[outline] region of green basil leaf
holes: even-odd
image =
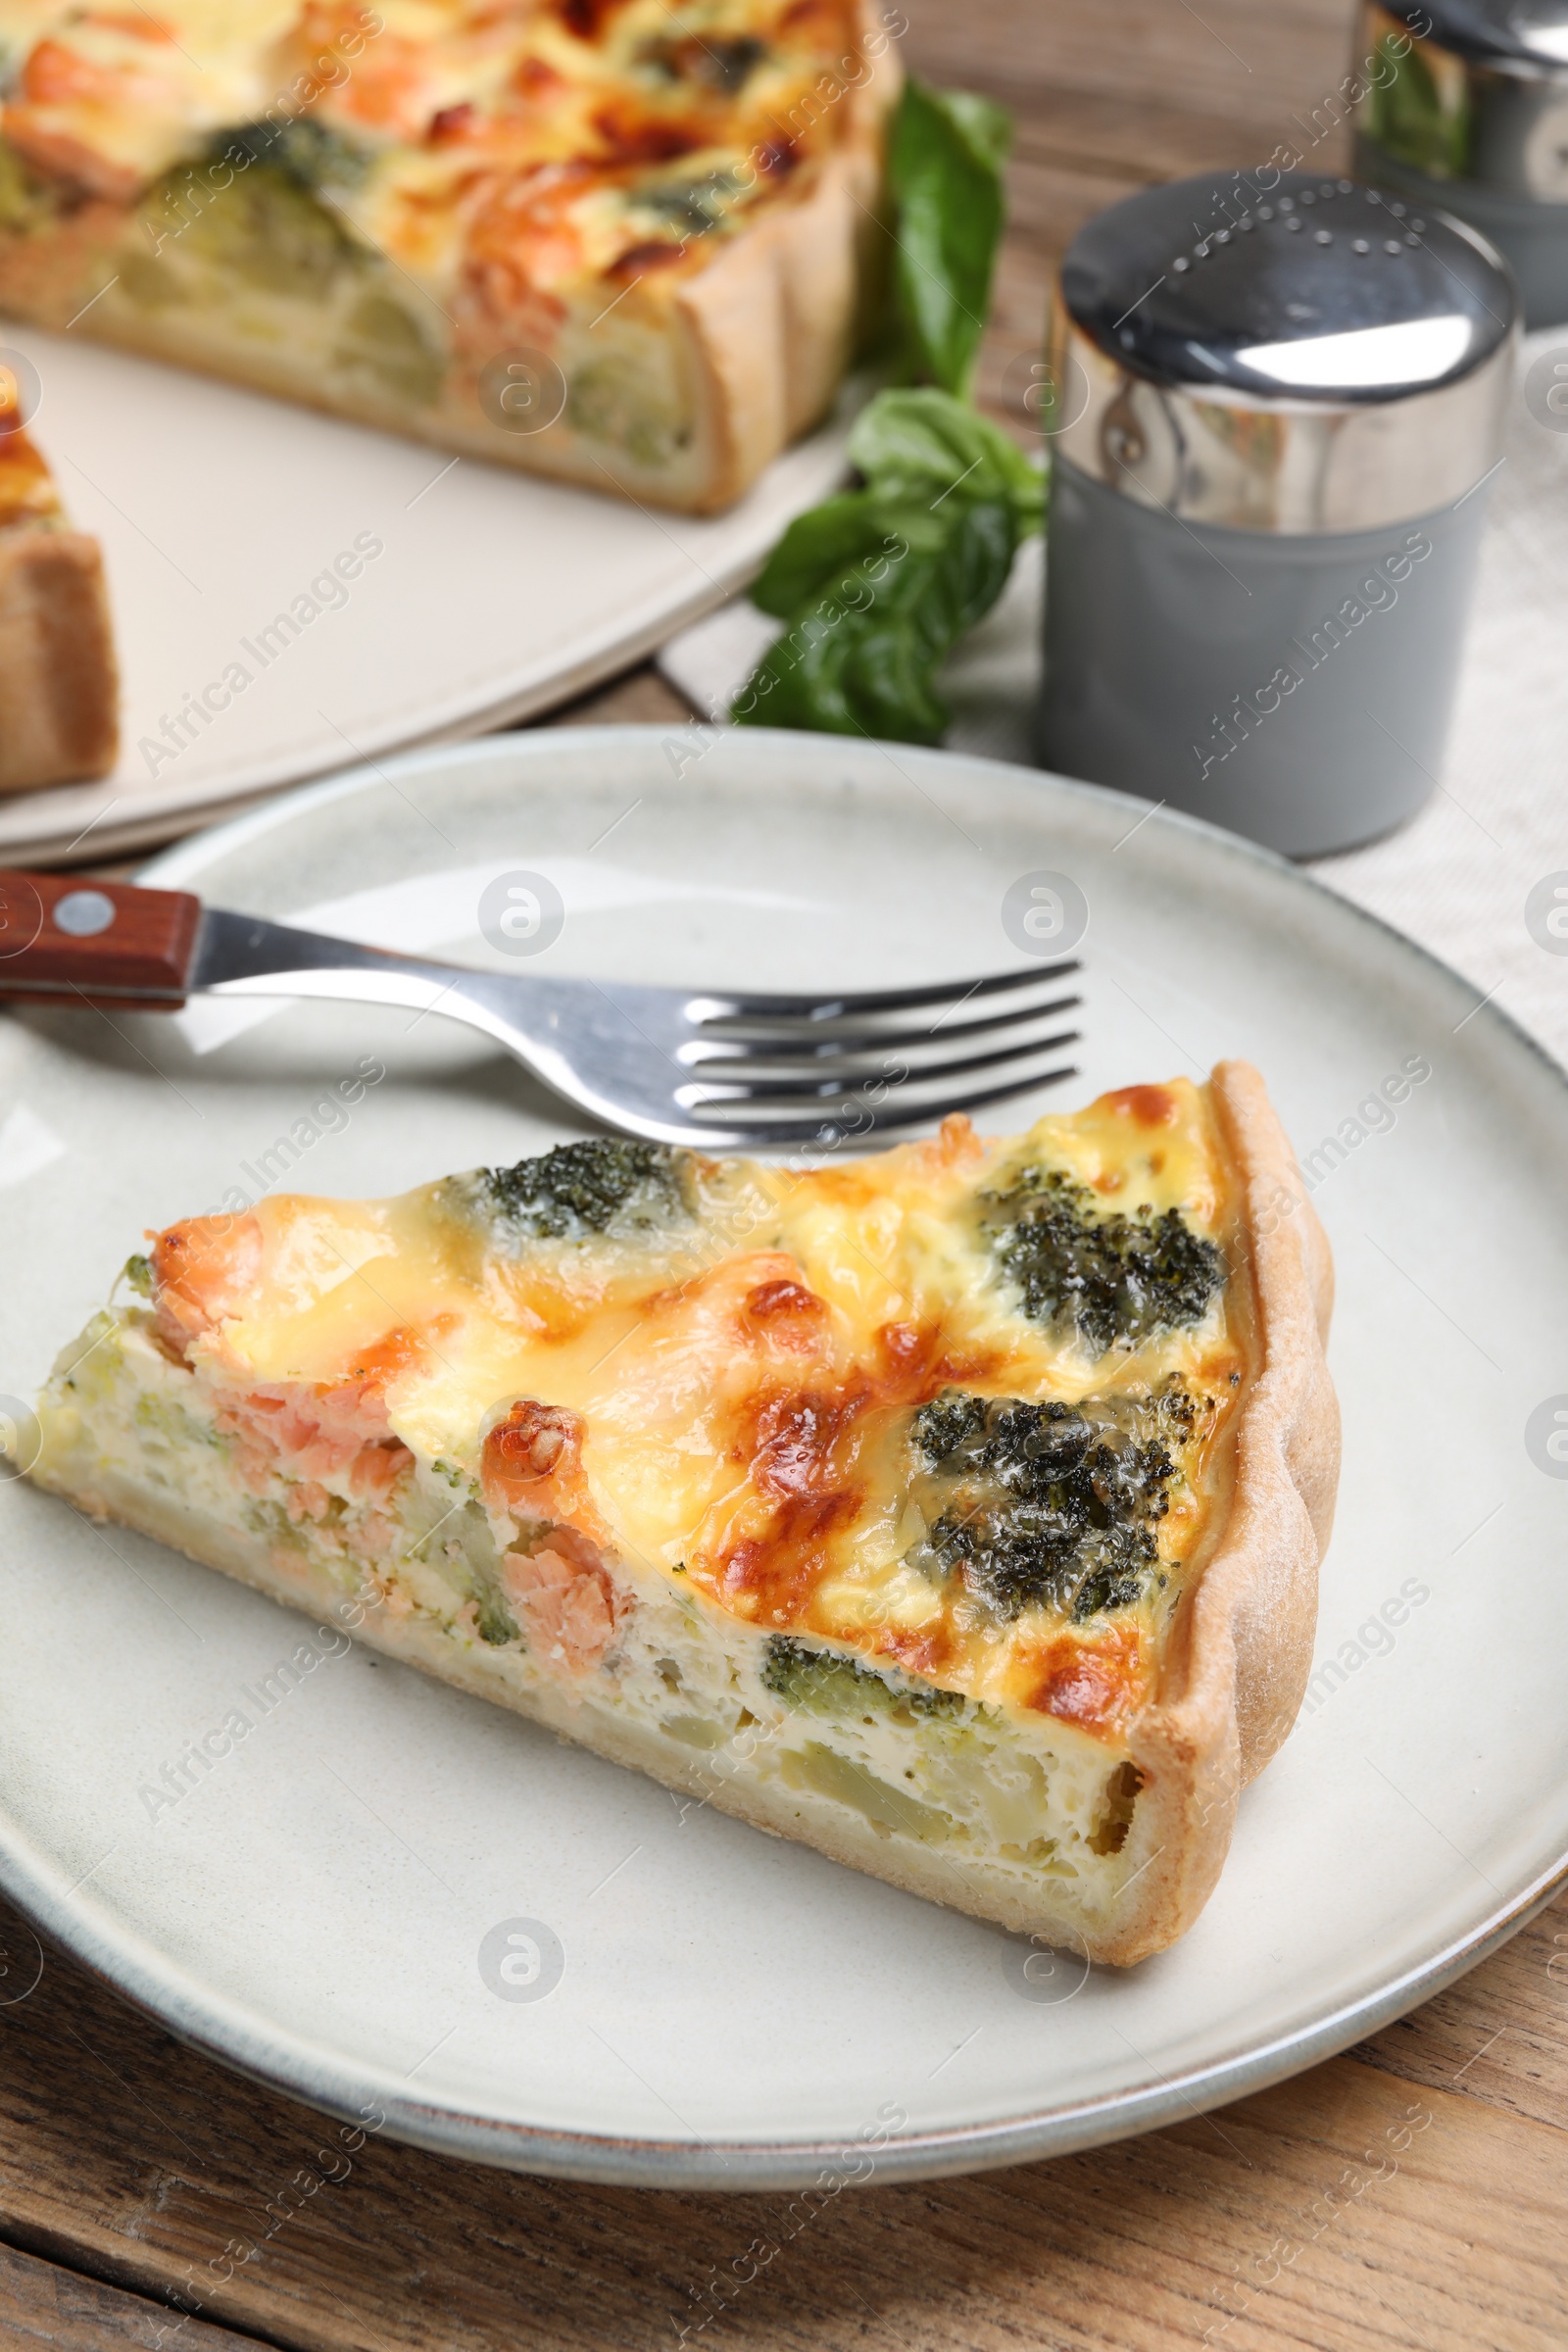
[[[888,535],[887,501],[869,489],[841,493],[796,518],[785,531],[751,589],[751,601],[762,612],[789,620],[813,599],[822,596],[856,564],[875,555]]]
[[[895,615],[864,630],[852,650],[845,671],[846,698],[859,732],[877,739],[931,745],[939,743],[950,717],[933,685],[934,664],[928,644],[912,615]]]
[[[924,743],[939,741],[948,716],[934,687],[934,672],[953,644],[989,609],[1007,581],[1019,531],[1011,502],[1006,497],[954,503],[951,513],[934,513],[925,501],[905,506],[859,492],[862,515],[875,515],[876,533],[859,561],[840,569],[795,615],[793,625],[770,649],[730,712],[737,723],[785,726]]]
[[[928,743],[939,741],[948,720],[934,679],[949,650],[992,606],[1005,584],[1019,539],[1041,526],[1044,479],[1004,431],[977,414],[965,399],[987,310],[1004,211],[1002,173],[1011,130],[1005,112],[972,93],[933,91],[909,81],[894,126],[889,174],[899,211],[895,290],[910,375],[935,381],[881,393],[860,415],[849,446],[862,485],[831,499],[790,524],[751,592],[758,608],[789,623],[732,708],[737,721]]]
[[[1018,539],[1010,507],[1004,501],[974,503],[962,510],[939,554],[917,563],[913,555],[897,572],[906,572],[910,583],[907,608],[918,621],[934,660],[938,660],[991,609],[1006,584]],[[895,602],[905,603],[895,588]]]
[[[1387,78],[1371,82],[1368,126],[1372,140],[1398,161],[1425,175],[1442,178],[1465,175],[1473,130],[1469,102],[1461,90],[1450,97],[1440,85],[1419,45],[1408,45],[1402,56],[1396,47],[1396,36],[1386,33],[1376,48],[1381,67],[1388,68]]]
[[[814,631],[805,623],[774,642],[730,709],[733,723],[849,734],[859,732],[843,691],[843,672],[852,649],[846,633],[828,626]]]
[[[971,93],[935,91],[910,78],[905,86],[891,140],[888,176],[898,208],[894,294],[906,336],[911,372],[928,375],[947,391],[962,395],[968,388],[989,307],[995,257],[1004,219],[1002,168],[1010,138],[1010,122],[1004,110]]]
[[[1039,526],[1043,505],[1043,477],[1005,432],[968,405],[936,388],[886,390],[870,402],[856,422],[849,444],[849,457],[873,490],[891,498],[938,501],[1005,498],[1012,502],[1023,533]]]

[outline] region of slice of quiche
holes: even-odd
[[[101,551],[95,538],[70,528],[49,465],[20,420],[15,380],[0,363],[0,792],[91,779],[110,772],[118,754],[118,676]]]
[[[1285,1737],[1302,1692],[1338,1467],[1338,1415],[1321,1349],[1331,1285],[1327,1249],[1257,1074],[1233,1062],[1207,1083],[1134,1087],[1003,1142],[950,1119],[938,1140],[803,1170],[594,1140],[375,1202],[274,1197],[171,1226],[126,1269],[132,1300],[103,1312],[62,1355],[40,1407],[44,1446],[34,1476],[92,1514],[118,1519],[665,1784],[918,1893],[1111,1961],[1133,1962],[1177,1937],[1207,1898],[1227,1848],[1239,1789]]]
[[[864,287],[878,249],[885,120],[900,84],[889,25],[867,0],[152,0],[148,7],[82,6],[79,0],[0,0],[0,307],[471,453],[693,512],[721,508],[829,405],[862,319]]]

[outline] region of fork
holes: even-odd
[[[203,905],[194,895],[40,872],[0,871],[0,997],[86,1004],[102,1008],[176,1011],[190,996],[332,999],[436,1012],[486,1033],[575,1107],[606,1124],[655,1142],[710,1148],[816,1143],[896,1132],[1062,1081],[1077,1071],[1058,1057],[1080,1035],[1058,1023],[1082,1002],[1066,983],[1079,966],[1074,957],[978,977],[871,993],[797,995],[671,988],[487,970],[350,943]]]

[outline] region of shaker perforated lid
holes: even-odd
[[[1568,74],[1568,0],[1382,0],[1383,13],[1416,35],[1428,38],[1456,55],[1505,70],[1534,74],[1558,70]]]
[[[1096,218],[1076,237],[1062,264],[1054,315],[1049,426],[1062,455],[1108,485],[1188,518],[1275,531],[1349,531],[1431,512],[1464,494],[1494,465],[1518,318],[1513,283],[1489,244],[1463,224],[1342,178],[1294,172],[1256,203],[1238,196],[1235,181],[1194,179],[1143,191]],[[1249,413],[1270,425],[1244,427]]]
[[[1227,389],[1251,398],[1358,403],[1401,398],[1458,380],[1493,355],[1508,336],[1514,315],[1510,291],[1489,250],[1470,230],[1351,182],[1295,172],[1263,201],[1214,217],[1212,182],[1187,182],[1147,190],[1101,215],[1076,238],[1061,268],[1061,290],[1074,320],[1112,358],[1152,381]]]

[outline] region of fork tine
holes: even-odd
[[[848,1058],[859,1054],[896,1052],[936,1041],[939,1028],[928,1023],[916,1027],[840,1030],[827,1025],[803,1032],[800,1027],[760,1036],[701,1034],[678,1049],[678,1057],[691,1068],[720,1067],[732,1061],[804,1060],[816,1057],[825,1062],[836,1055]],[[1044,1019],[1078,1008],[1084,1000],[1075,992],[1026,1006],[1014,1006],[971,1020],[955,1021],[940,1032],[945,1040],[957,1041]]]
[[[899,1012],[953,1002],[956,1004],[1056,980],[1082,967],[1076,957],[1049,964],[1040,964],[973,979],[883,992],[845,993],[831,998],[751,994],[693,994],[685,1007],[687,1019],[698,1029],[720,1023],[755,1019],[813,1024],[882,1012]]]
[[[675,1098],[685,1107],[696,1109],[734,1102],[802,1102],[854,1092],[856,1077],[887,1081],[887,1072],[873,1068],[832,1076],[810,1071],[796,1079],[750,1080],[738,1073],[732,1083],[721,1077],[698,1082],[675,1089]],[[936,1062],[911,1069],[904,1079],[887,1083],[898,1086],[939,1083],[1058,1050],[1080,1042],[1082,1032],[1073,1029],[997,1049],[984,1054]]]
[[[1048,1070],[1021,1076],[979,1091],[966,1088],[933,1101],[904,1103],[902,1089],[896,1102],[875,1107],[862,1125],[858,1121],[847,1131],[858,1140],[874,1134],[887,1135],[908,1127],[937,1122],[956,1111],[971,1111],[1002,1101],[1062,1083],[1081,1074],[1077,1064],[1060,1064]],[[712,1126],[724,1125],[736,1139],[755,1145],[835,1140],[842,1132],[829,1115],[791,1120],[766,1115],[765,1106],[759,1105],[760,1114],[748,1118],[746,1102],[714,1105]],[[845,1112],[866,1108],[858,1102],[846,1102]]]

